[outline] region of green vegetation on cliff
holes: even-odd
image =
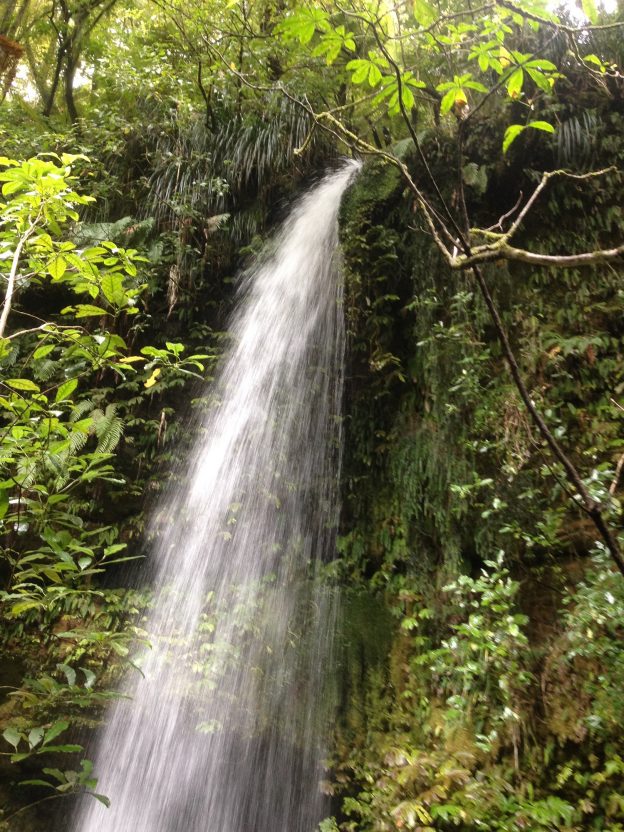
[[[338,550],[326,571],[345,594],[338,673],[339,713],[325,787],[334,797],[334,815],[321,829],[360,830],[624,830],[624,748],[620,727],[624,703],[624,580],[621,569],[624,379],[622,172],[624,168],[623,10],[585,2],[573,13],[541,3],[394,2],[127,2],[23,0],[0,11],[0,183],[0,272],[3,302],[0,324],[0,490],[3,701],[0,705],[2,822],[8,830],[66,829],[66,801],[93,799],[97,775],[82,751],[146,635],[140,627],[150,596],[145,514],[189,438],[182,426],[186,409],[208,406],[195,380],[208,377],[229,338],[224,329],[234,301],[233,277],[296,192],[345,151],[365,157],[364,170],[345,200],[341,220],[348,347],[344,409],[343,508]]]

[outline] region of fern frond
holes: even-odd
[[[111,453],[118,445],[123,435],[124,427],[124,421],[116,415],[117,409],[116,404],[109,404],[104,411],[98,408],[92,412],[93,424],[94,431],[99,441],[96,448],[96,453]]]
[[[73,404],[69,419],[70,422],[77,422],[89,413],[94,408],[94,404],[92,400],[86,399]]]

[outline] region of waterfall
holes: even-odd
[[[142,666],[143,677],[135,673],[109,714],[94,760],[99,790],[111,799],[110,809],[85,796],[75,827],[78,832],[312,832],[326,809],[319,785],[327,713],[325,687],[331,656],[336,602],[315,576],[331,548],[336,519],[343,328],[337,264],[337,220],[340,198],[359,165],[350,161],[303,196],[257,264],[242,276],[238,308],[230,327],[234,344],[210,393],[210,406],[195,426],[199,436],[190,459],[156,512],[154,559],[156,598],[146,626],[152,646]]]

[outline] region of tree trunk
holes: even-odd
[[[61,76],[66,49],[66,43],[63,41],[59,43],[54,71],[47,99],[43,109],[43,116],[49,117],[52,111]]]
[[[64,80],[64,95],[68,115],[73,125],[77,124],[79,116],[75,102],[74,95],[74,83],[75,75],[78,65],[78,56],[74,54],[74,50],[70,47],[68,51],[65,63]]]

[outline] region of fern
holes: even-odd
[[[558,164],[562,166],[574,166],[578,168],[585,168],[591,163],[595,142],[595,137],[597,130],[597,121],[595,113],[585,109],[579,116],[575,115],[562,122],[559,127],[557,143],[557,156]]]
[[[34,363],[34,375],[37,380],[42,381],[47,381],[61,368],[61,361],[45,358]]]
[[[92,411],[93,429],[98,439],[98,443],[96,449],[96,453],[111,453],[118,445],[123,435],[124,428],[124,424],[121,418],[116,415],[117,407],[115,404],[109,404],[104,411],[98,408]]]
[[[84,399],[84,400],[77,402],[73,405],[69,419],[70,422],[77,422],[89,413],[94,407],[93,401],[89,399]]]

